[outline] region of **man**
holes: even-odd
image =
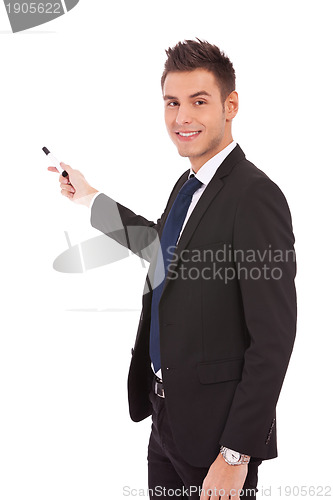
[[[296,322],[294,238],[288,205],[280,189],[260,170],[247,160],[239,145],[233,141],[231,127],[238,110],[238,96],[235,90],[235,75],[232,63],[218,48],[206,42],[187,40],[168,50],[162,82],[167,130],[180,155],[189,158],[191,166],[176,182],[162,216],[156,223],[136,214],[90,186],[81,173],[64,164],[70,179],[60,176],[62,195],[91,207],[91,224],[151,262],[143,297],[143,306],[128,379],[130,417],[137,422],[152,414],[152,429],[148,449],[148,473],[151,498],[174,496],[185,498],[255,498],[258,465],[264,460],[277,457],[275,409],[294,343]]]

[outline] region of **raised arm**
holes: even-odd
[[[68,172],[68,177],[59,176],[59,180],[61,189],[61,194],[74,202],[91,208],[91,225],[144,259],[150,262],[155,254],[159,244],[159,239],[158,235],[166,209],[156,223],[139,215],[102,193],[97,196],[98,190],[91,186],[80,171],[73,169],[65,163],[61,163],[62,168]],[[48,167],[50,171],[58,172],[55,167]],[[170,195],[170,199],[178,183],[178,181]]]

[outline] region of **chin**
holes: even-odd
[[[181,151],[178,150],[178,154],[182,157],[189,157],[190,155],[188,153]]]
[[[182,149],[178,148],[178,152],[180,156],[185,157],[190,157],[197,156],[195,152],[193,151]]]

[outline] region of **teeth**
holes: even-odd
[[[179,132],[179,136],[180,135],[184,137],[189,137],[197,134],[199,133],[198,131],[196,132],[185,133]]]

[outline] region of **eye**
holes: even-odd
[[[205,104],[205,101],[201,100],[197,100],[195,103],[195,105],[201,106],[201,105]]]
[[[176,107],[178,104],[178,102],[176,101],[171,101],[167,103],[167,107]]]

